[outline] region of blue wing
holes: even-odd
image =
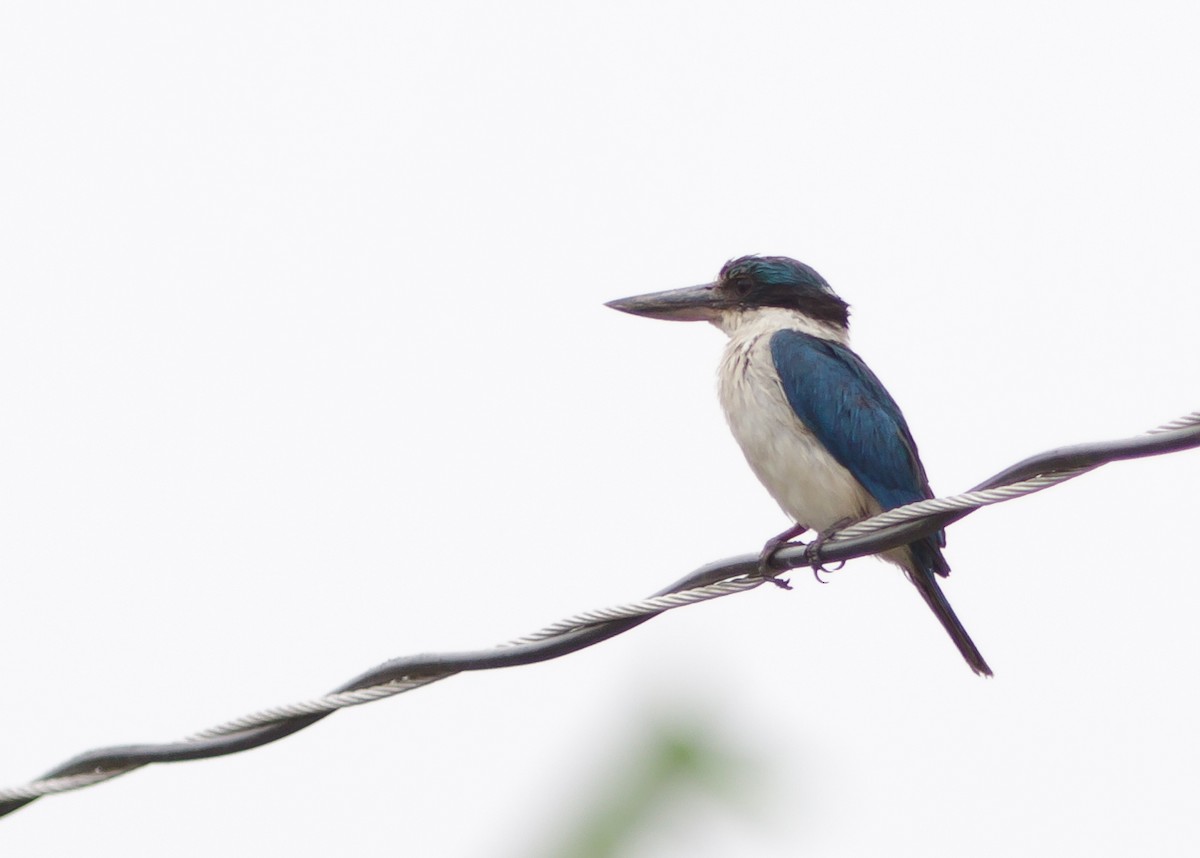
[[[833,456],[886,509],[933,497],[912,436],[897,405],[877,378],[855,353],[843,346],[794,330],[781,330],[772,336],[770,344],[773,361],[788,402],[797,416]],[[945,576],[950,570],[939,548],[945,544],[944,530],[909,544],[914,568],[906,566],[909,576],[973,670],[987,676],[992,672],[939,588],[935,575]]]
[[[933,496],[914,441],[899,408],[876,376],[854,352],[844,346],[794,330],[780,330],[771,337],[770,345],[773,361],[787,399],[794,412],[837,461],[851,473],[885,510]],[[938,533],[936,545],[944,545],[944,534]]]

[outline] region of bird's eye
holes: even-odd
[[[750,290],[752,282],[749,276],[743,273],[735,273],[727,280],[731,291],[740,296],[745,296]]]

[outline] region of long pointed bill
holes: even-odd
[[[730,308],[733,304],[717,290],[718,282],[702,285],[629,297],[608,302],[606,306],[626,313],[658,319],[685,321],[710,321],[716,318],[722,310]]]

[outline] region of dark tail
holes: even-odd
[[[970,667],[979,675],[992,676],[992,671],[957,617],[941,590],[934,573],[945,575],[950,571],[936,544],[929,540],[910,545],[916,568],[907,574],[951,638]]]

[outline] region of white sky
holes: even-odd
[[[1024,456],[1061,444],[1130,435],[1200,407],[1196,226],[1200,219],[1200,19],[1189,4],[733,3],[5,3],[0,14],[0,652],[0,785],[13,786],[92,746],[173,739],[246,711],[314,695],[393,655],[491,645],[572,612],[643,596],[704,562],[752,550],[787,524],[728,437],[712,387],[722,336],[712,328],[636,320],[604,309],[605,299],[710,280],[725,258],[751,252],[789,254],[813,264],[854,307],[854,342],[906,410],[936,491],[957,492]],[[456,679],[335,717],[270,747],[216,761],[161,766],[33,805],[0,822],[4,855],[383,854],[522,857],[548,847],[653,720],[696,719],[734,754],[758,761],[749,811],[696,797],[635,843],[634,856],[1193,854],[1200,845],[1195,502],[1200,453],[1108,467],[1058,489],[973,515],[950,530],[948,595],[998,676],[975,679],[917,595],[892,567],[862,559],[822,587],[800,572],[791,594],[769,588],[683,611],[560,662]]]

